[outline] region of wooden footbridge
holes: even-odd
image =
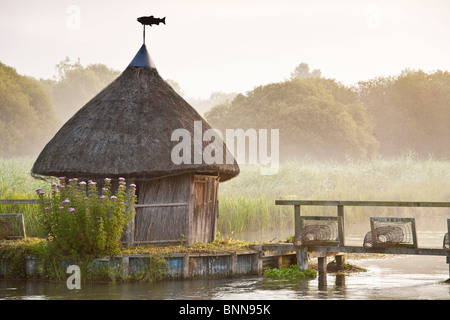
[[[326,275],[326,266],[327,256],[335,256],[338,269],[343,262],[343,253],[375,253],[388,254],[446,256],[446,261],[449,265],[449,279],[450,277],[450,252],[449,247],[450,219],[441,221],[447,225],[448,231],[447,235],[442,234],[443,244],[442,248],[419,248],[417,238],[414,218],[370,218],[371,231],[365,236],[365,242],[363,246],[349,246],[345,244],[345,207],[355,206],[372,207],[393,207],[434,208],[450,208],[450,202],[424,202],[350,201],[299,200],[276,200],[274,204],[293,206],[294,211],[295,233],[293,243],[266,244],[262,246],[264,250],[291,251],[296,251],[299,266],[305,270],[308,266],[308,256],[318,258],[319,277]],[[301,206],[333,206],[337,208],[335,217],[321,217],[301,216]],[[377,232],[377,222],[384,223],[386,229],[401,230],[403,234],[402,239],[390,239],[387,233]],[[321,231],[334,229],[330,223],[335,223],[334,232],[325,232],[329,237],[320,239]],[[320,227],[328,224],[328,229]],[[316,224],[310,224],[311,220]],[[410,234],[406,235],[408,229]],[[366,246],[366,237],[368,241]]]

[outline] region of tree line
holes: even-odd
[[[306,156],[316,159],[370,159],[378,156],[389,157],[399,157],[407,150],[412,150],[418,158],[432,157],[442,159],[450,159],[450,73],[446,71],[427,73],[420,70],[404,70],[400,75],[389,77],[382,77],[360,82],[356,86],[348,87],[332,79],[322,78],[320,70],[309,71],[308,64],[302,63],[292,72],[290,80],[260,86],[245,94],[239,94],[230,102],[217,105],[205,115],[207,120],[212,126],[222,130],[226,128],[256,129],[263,128],[280,130],[280,159],[285,160],[302,158]]]
[[[44,145],[44,141],[50,140],[52,136],[60,125],[47,95],[42,89],[38,81],[30,77],[20,76],[15,69],[0,63],[0,157],[7,158],[18,156],[28,156],[38,154]]]
[[[36,79],[18,74],[15,69],[0,62],[0,157],[5,158],[29,156],[37,156],[44,146],[53,136],[61,126],[65,122],[88,101],[119,75],[119,72],[108,68],[102,64],[91,64],[86,67],[82,66],[79,60],[72,62],[67,58],[56,65],[57,75],[52,79]]]
[[[15,69],[0,62],[0,158],[4,158],[28,156],[36,156],[64,123],[91,99],[117,77],[121,72],[109,68],[103,64],[91,64],[83,67],[79,59],[73,62],[67,57],[55,66],[56,74],[52,79],[37,79],[19,75]],[[187,100],[202,114],[207,110],[211,109],[214,105],[232,99],[237,93],[212,92],[208,99],[192,98]],[[178,83],[170,79],[165,79],[180,95],[184,95]]]
[[[205,117],[210,124],[223,132],[227,129],[280,129],[280,156],[282,161],[308,156],[314,159],[370,159],[377,156],[396,157],[408,149],[414,151],[420,157],[450,159],[450,74],[446,71],[424,72],[420,70],[404,70],[401,74],[390,77],[382,77],[360,82],[354,86],[346,86],[332,79],[323,78],[320,70],[310,70],[306,63],[301,63],[291,73],[290,79],[257,87],[244,94],[214,92],[209,99],[191,99],[191,103],[202,113],[206,110]],[[100,91],[118,76],[120,72],[109,68],[102,64],[93,64],[83,67],[79,60],[72,62],[67,58],[56,65],[57,75],[52,79],[36,79],[18,74],[15,69],[0,63],[0,157],[36,156],[64,122]],[[182,95],[178,82],[167,80]]]

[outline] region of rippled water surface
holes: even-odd
[[[380,259],[346,260],[349,262],[367,268],[368,272],[344,275],[328,274],[325,282],[318,279],[310,280],[284,281],[267,279],[261,276],[206,280],[191,280],[161,281],[153,283],[118,283],[114,284],[102,283],[91,284],[83,282],[80,290],[69,290],[64,282],[60,283],[40,281],[28,281],[6,280],[0,281],[0,299],[41,299],[45,300],[56,299],[158,299],[214,300],[231,299],[255,299],[259,300],[298,299],[418,299],[450,300],[450,285],[444,282],[449,276],[449,266],[446,262],[445,257],[423,256],[402,256]]]

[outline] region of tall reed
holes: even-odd
[[[283,230],[293,230],[293,208],[289,206],[275,206],[275,199],[358,200],[414,201],[450,201],[450,161],[431,159],[418,161],[410,151],[403,156],[395,159],[387,159],[379,158],[375,160],[362,162],[349,159],[344,164],[332,161],[318,162],[308,159],[303,159],[283,164],[276,175],[261,175],[258,166],[241,166],[241,175],[219,185],[219,210],[218,229],[222,235],[241,234],[245,232],[259,232]],[[48,182],[33,179],[30,174],[33,159],[14,159],[4,160],[0,159],[0,199],[35,199],[35,189],[48,187]],[[426,221],[427,227],[442,229],[443,221],[450,217],[450,210],[441,208],[418,209],[414,208],[371,208],[355,207],[346,209],[346,223],[351,230],[353,224],[368,227],[368,216],[396,215],[417,217],[419,230]],[[27,232],[30,236],[36,234],[35,213],[37,207],[28,205],[0,205],[0,213],[24,213]],[[302,207],[302,215],[335,215],[335,208],[325,207]]]
[[[35,190],[39,188],[44,188],[48,187],[48,182],[33,178],[30,173],[34,160],[31,158],[20,158],[4,159],[0,158],[0,199],[37,199]],[[37,205],[0,205],[0,213],[20,213],[24,214],[25,227],[27,235],[32,236],[36,236],[38,232],[38,228],[36,220]]]
[[[425,161],[415,160],[413,153],[396,159],[385,159],[381,158],[371,161],[360,162],[349,159],[346,163],[331,162],[316,162],[306,159],[284,164],[276,175],[263,176],[257,167],[243,166],[239,176],[220,185],[219,207],[220,215],[217,226],[222,234],[241,233],[251,231],[282,230],[287,227],[293,229],[293,207],[274,206],[275,199],[325,200],[443,201],[450,201],[450,161],[435,160],[431,158]],[[416,216],[419,220],[426,221],[428,227],[441,229],[446,218],[450,218],[450,210],[439,208],[418,209],[414,208],[382,208],[346,207],[346,218],[350,226],[363,224],[368,226],[369,216]],[[336,215],[335,207],[302,207],[302,215]]]

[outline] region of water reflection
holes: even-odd
[[[367,268],[368,272],[353,274],[328,274],[322,278],[318,277],[313,280],[298,280],[294,281],[274,280],[256,276],[237,278],[220,279],[163,281],[152,283],[82,283],[81,290],[68,290],[64,282],[24,281],[4,280],[0,281],[0,299],[87,299],[91,300],[126,299],[134,300],[143,299],[160,300],[167,299],[172,300],[183,299],[188,300],[255,299],[259,300],[296,299],[437,299],[446,300],[450,299],[450,285],[442,282],[448,278],[448,265],[443,257],[405,256],[382,259],[346,261]]]

